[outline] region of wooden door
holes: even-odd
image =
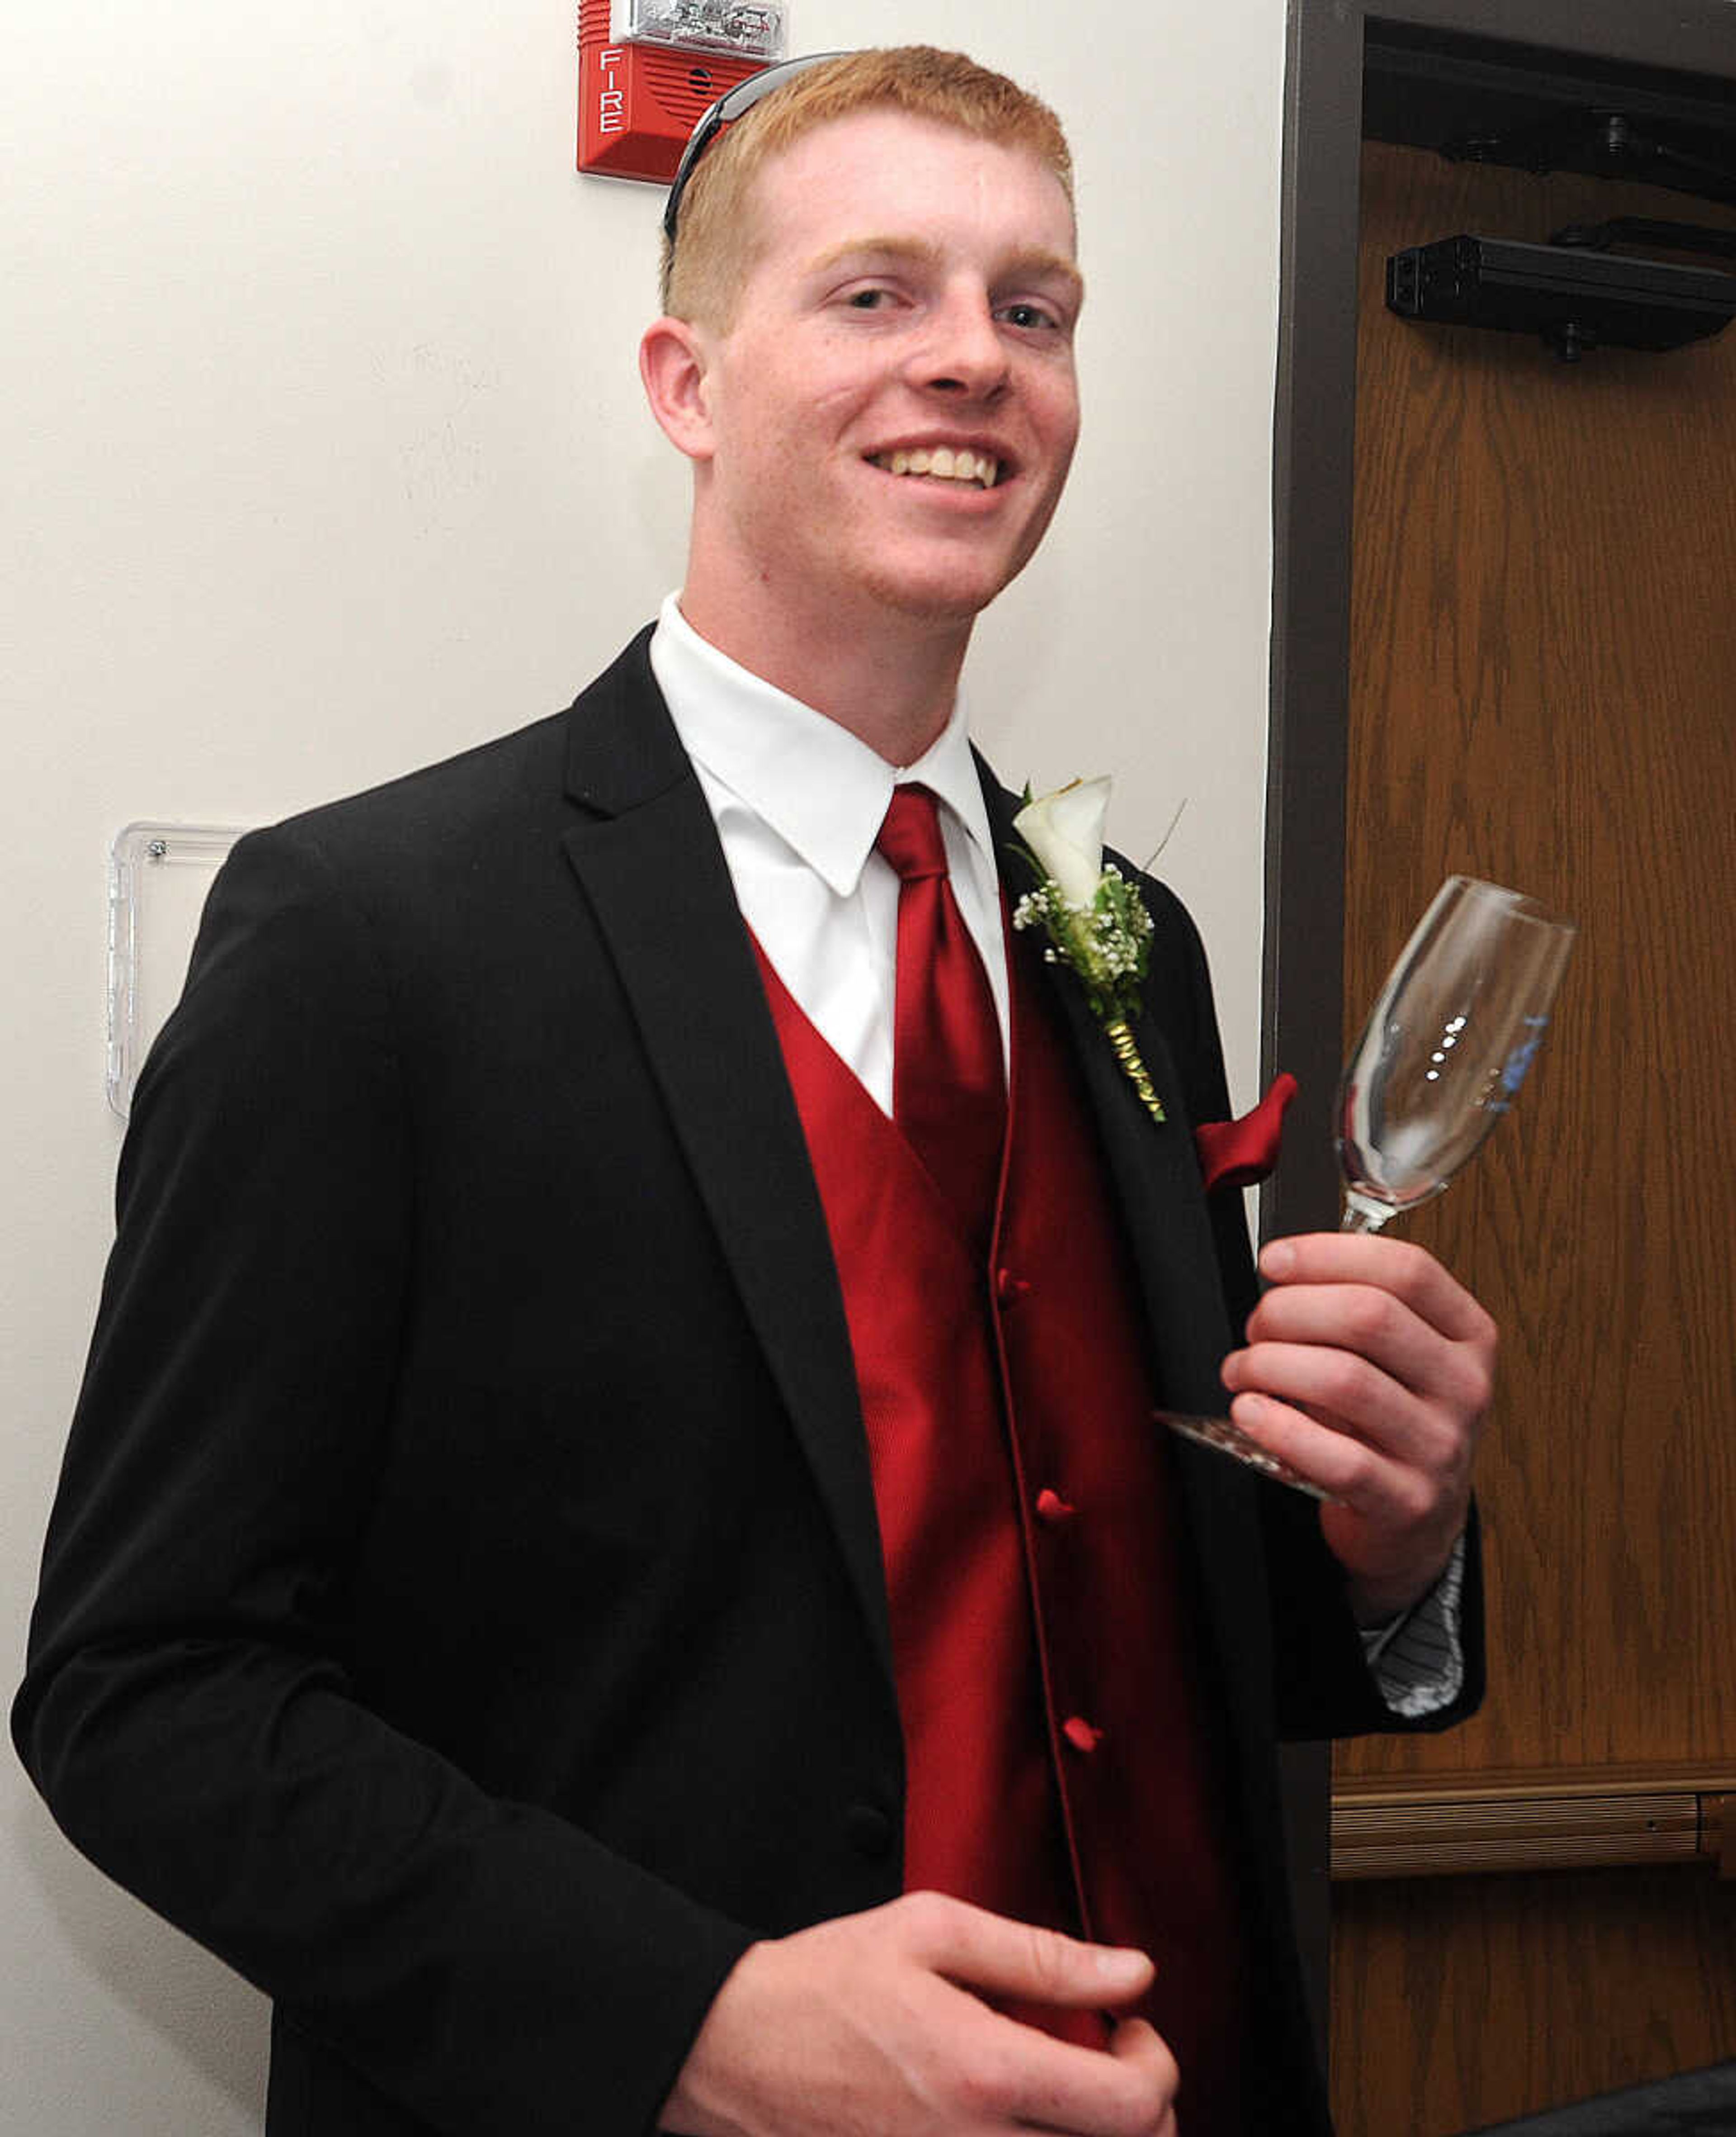
[[[1364,167],[1346,890],[1345,997],[1354,1021],[1440,879],[1455,871],[1504,881],[1573,914],[1583,929],[1551,1034],[1518,1108],[1468,1174],[1406,1228],[1467,1278],[1505,1326],[1501,1390],[1479,1470],[1489,1556],[1490,1693],[1484,1714],[1455,1734],[1348,1746],[1335,1765],[1333,2072],[1343,2137],[1436,2137],[1736,2054],[1736,1884],[1719,1878],[1723,1796],[1736,1790],[1736,332],[1666,356],[1606,351],[1570,366],[1527,337],[1404,324],[1383,308],[1383,261],[1393,250],[1463,231],[1539,241],[1563,224],[1627,212],[1731,224],[1731,212],[1656,190],[1447,163],[1431,152],[1367,144]]]

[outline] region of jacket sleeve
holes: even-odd
[[[1429,1732],[1449,1728],[1476,1710],[1484,1692],[1484,1653],[1478,1526],[1474,1511],[1468,1535],[1461,1621],[1466,1672],[1459,1695],[1452,1703],[1419,1718],[1401,1717],[1382,1698],[1345,1596],[1342,1572],[1323,1541],[1315,1503],[1306,1496],[1276,1484],[1255,1484],[1264,1544],[1273,1664],[1273,1692],[1281,1735],[1298,1741],[1374,1732]],[[1153,991],[1171,1006],[1165,1029],[1184,1089],[1189,1123],[1227,1118],[1232,1113],[1205,951],[1190,916],[1167,888],[1147,878],[1144,888],[1157,924],[1153,947]],[[1231,1188],[1208,1197],[1210,1220],[1233,1340],[1238,1340],[1260,1293],[1241,1193]]]
[[[436,1752],[388,1726],[360,1692],[348,1600],[390,1418],[399,1327],[412,1281],[414,1134],[386,963],[313,843],[280,830],[241,842],[211,896],[184,995],[143,1073],[119,1177],[118,1233],[49,1532],[25,1678],[12,1719],[19,1753],[70,1838],[109,1874],[265,1990],[372,2083],[450,2137],[648,2130],[713,1995],[751,1936],[544,1809],[494,1796]]]

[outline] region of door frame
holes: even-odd
[[[1265,1078],[1286,1068],[1301,1082],[1283,1168],[1262,1194],[1262,1234],[1331,1227],[1340,1196],[1329,1118],[1342,1049],[1344,896],[1360,164],[1365,56],[1369,25],[1498,41],[1534,66],[1554,55],[1622,68],[1736,83],[1736,0],[1673,0],[1667,8],[1638,10],[1627,0],[1290,0],[1283,139],[1280,294],[1273,471],[1273,572],[1266,824],[1262,1053]],[[1299,1925],[1315,2026],[1324,2056],[1330,1979],[1330,1750],[1324,1745],[1293,1747],[1286,1755],[1286,1802]]]

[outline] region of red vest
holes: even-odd
[[[974,1259],[940,1194],[907,1143],[800,1010],[762,955],[761,963],[827,1219],[851,1335],[878,1512],[907,1768],[905,1889],[939,1889],[1009,1916],[1148,1950],[1158,1976],[1143,2009],[1178,2056],[1188,2137],[1243,2137],[1234,2097],[1239,2057],[1259,2031],[1240,1982],[1237,1903],[1213,1771],[1167,1465],[1158,1438],[1124,1241],[1104,1186],[1101,1156],[1049,1012],[1014,964],[1008,1148],[988,1272]]]

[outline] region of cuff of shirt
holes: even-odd
[[[1383,1625],[1363,1629],[1364,1653],[1383,1700],[1392,1711],[1403,1718],[1417,1719],[1444,1709],[1459,1696],[1464,1682],[1464,1658],[1461,1626],[1461,1601],[1464,1580],[1466,1541],[1461,1534],[1447,1565],[1434,1586],[1412,1607]]]

